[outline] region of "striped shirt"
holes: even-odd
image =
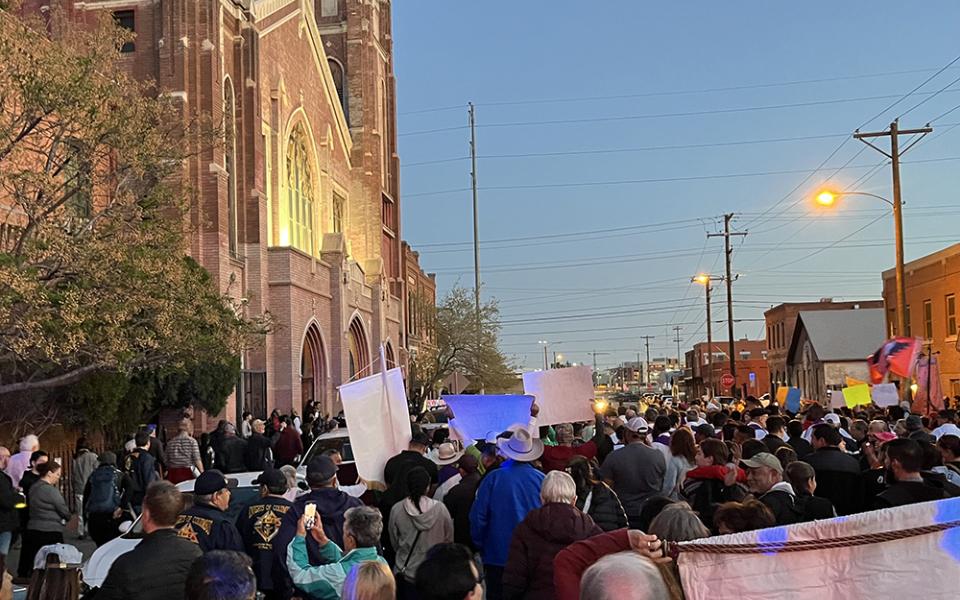
[[[185,432],[182,432],[168,442],[165,448],[168,468],[189,468],[201,462],[198,441]]]

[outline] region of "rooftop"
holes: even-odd
[[[803,324],[796,328],[790,348],[789,354],[793,355],[801,329],[806,330],[818,358],[823,362],[850,360],[863,360],[885,342],[885,319],[884,310],[880,308],[865,309],[834,311],[801,311],[798,315],[798,322]]]

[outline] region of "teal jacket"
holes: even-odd
[[[295,536],[288,547],[286,565],[295,587],[305,593],[313,600],[337,600],[341,597],[345,580],[353,567],[367,561],[375,561],[386,562],[373,547],[355,549],[345,555],[335,543],[330,541],[319,549],[321,559],[329,563],[319,566],[310,565],[308,556],[305,537]]]

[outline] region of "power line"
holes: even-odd
[[[534,121],[520,121],[478,124],[478,128],[507,128],[542,126],[548,126],[593,123],[614,122],[668,118],[678,118],[775,110],[850,103],[898,98],[899,100],[883,111],[884,112],[903,99],[896,94],[879,95],[816,100],[800,102],[700,110],[696,111],[684,111],[635,115],[623,115],[569,119],[558,119]],[[411,137],[465,129],[468,126],[454,126],[400,133],[398,137]],[[936,92],[923,92],[916,95],[933,94]],[[960,88],[944,91],[949,92],[960,91]]]
[[[767,83],[744,84],[729,86],[683,90],[675,90],[599,96],[509,100],[475,103],[475,106],[503,106],[537,104],[578,102],[608,100],[685,95],[770,88],[872,78],[919,73],[934,71],[934,68],[924,68],[832,77]],[[463,104],[434,107],[401,112],[399,116],[458,110],[462,110]]]
[[[485,191],[495,191],[566,188],[605,186],[610,185],[631,185],[708,180],[743,178],[778,175],[805,173],[813,174],[825,168],[819,167],[814,169],[792,169],[755,172],[732,173],[686,176],[624,180],[607,180],[584,182],[549,183],[488,186],[480,188]],[[442,195],[469,191],[469,187],[428,192],[410,193],[405,194],[406,198]],[[914,164],[960,160],[960,156],[905,161],[901,164]],[[872,168],[876,165],[872,164],[849,165],[841,168],[851,170]],[[828,167],[834,169],[840,170],[840,167]]]

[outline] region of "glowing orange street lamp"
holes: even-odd
[[[897,301],[896,306],[896,329],[897,335],[906,335],[905,328],[905,309],[906,305],[904,271],[904,249],[902,215],[902,202],[895,192],[895,203],[884,197],[869,192],[851,191],[834,192],[829,190],[822,190],[815,196],[815,200],[819,205],[827,207],[833,206],[839,197],[852,195],[867,196],[884,201],[892,207],[895,232],[895,273]],[[906,398],[906,386],[901,386],[901,398]]]
[[[717,277],[702,273],[692,277],[692,282],[703,285],[705,289],[706,307],[706,317],[707,339],[708,351],[707,382],[708,394],[709,398],[714,398],[713,381],[713,376],[712,353],[713,355],[712,340],[711,305],[711,282],[725,280],[722,276]]]

